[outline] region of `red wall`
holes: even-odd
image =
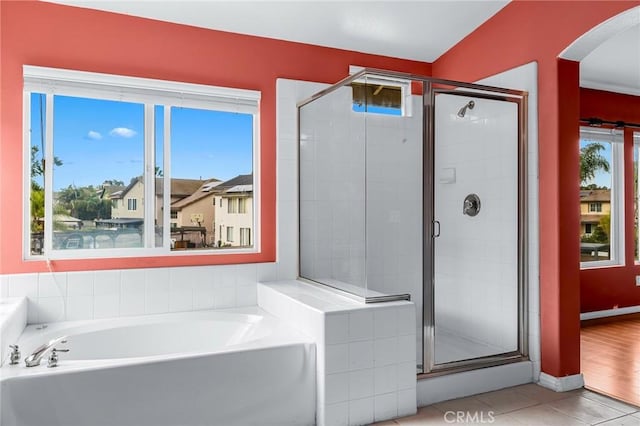
[[[634,129],[626,128],[625,133],[624,165],[625,175],[625,255],[625,266],[619,266],[588,269],[580,271],[580,278],[581,312],[586,312],[631,306],[640,305],[640,288],[635,283],[635,276],[640,274],[640,265],[635,265],[634,254],[634,230],[633,133]],[[589,89],[580,89],[580,118],[596,117],[609,121],[623,121],[631,123],[640,123],[640,96],[633,96]],[[640,132],[640,127],[634,131]]]
[[[431,64],[302,44],[228,33],[43,2],[0,2],[0,56],[1,60],[0,93],[0,227],[0,274],[47,271],[44,261],[22,261],[22,65],[26,64],[260,90],[262,94],[261,107],[261,231],[262,253],[250,255],[222,255],[121,259],[108,259],[56,261],[55,267],[58,271],[273,261],[276,253],[275,238],[275,131],[276,127],[275,92],[277,77],[331,83],[346,77],[351,64],[427,75],[431,74]]]
[[[475,81],[533,61],[538,63],[538,115],[540,231],[540,282],[541,356],[542,372],[558,377],[580,373],[579,345],[579,300],[580,284],[579,255],[579,218],[577,206],[579,201],[578,151],[576,147],[579,114],[578,99],[579,74],[577,64],[558,60],[558,55],[576,39],[600,23],[640,3],[636,1],[515,1],[510,3],[497,14],[432,64],[434,76],[466,81]]]

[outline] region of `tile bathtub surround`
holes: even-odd
[[[27,300],[23,297],[17,297],[15,298],[3,298],[0,303],[0,364],[2,364],[9,353],[8,346],[16,343],[23,330],[26,325],[27,317]]]
[[[114,270],[0,275],[0,297],[26,297],[28,305],[28,324],[69,320],[82,320],[209,309],[219,309],[257,305],[256,284],[258,280],[269,281],[277,279],[277,264],[273,263],[256,264]]]
[[[415,305],[409,302],[391,302],[366,305],[317,286],[292,280],[258,284],[258,303],[261,308],[284,319],[315,339],[317,354],[317,425],[349,425],[366,424],[416,413]]]

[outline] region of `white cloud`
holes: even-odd
[[[131,129],[123,127],[118,127],[113,129],[108,133],[112,136],[115,136],[127,138],[131,138],[137,134],[137,132]]]
[[[99,132],[91,130],[87,133],[87,138],[94,140],[98,140],[102,139],[102,135]]]

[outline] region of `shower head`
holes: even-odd
[[[465,117],[465,116],[467,109],[473,109],[475,105],[475,101],[471,100],[458,111],[457,115],[462,118]]]

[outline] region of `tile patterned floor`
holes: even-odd
[[[584,389],[561,393],[557,393],[534,384],[527,384],[469,397],[447,401],[420,408],[416,415],[385,422],[376,423],[377,426],[442,425],[468,424],[473,425],[501,425],[508,426],[529,425],[552,426],[592,425],[613,426],[640,426],[640,407],[633,406]]]

